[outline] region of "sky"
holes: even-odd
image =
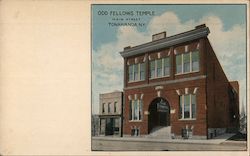
[[[97,114],[99,113],[99,94],[110,92],[117,90],[123,91],[123,59],[119,53],[125,46],[135,46],[146,42],[150,42],[153,34],[165,31],[167,32],[167,37],[173,35],[194,29],[197,25],[205,23],[209,27],[210,31],[208,37],[215,52],[229,80],[235,80],[239,81],[240,89],[240,104],[246,105],[246,5],[92,5],[92,90],[92,113]],[[115,26],[108,23],[136,23],[136,26]],[[140,15],[136,13],[140,11],[147,11],[148,14]],[[125,15],[121,15],[118,13],[128,13]]]

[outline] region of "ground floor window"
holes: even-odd
[[[138,100],[130,100],[129,103],[129,120],[142,120],[142,116],[143,104],[142,100],[136,99]]]
[[[120,118],[116,117],[117,118],[101,118],[100,121],[100,135],[119,135],[120,133]]]
[[[179,118],[182,119],[192,119],[196,118],[196,95],[192,94],[185,94],[187,95],[183,95],[179,96]]]

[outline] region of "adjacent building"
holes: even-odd
[[[94,136],[98,136],[99,132],[99,125],[100,127],[99,120],[99,115],[95,114],[94,114],[92,115],[91,116],[91,135]]]
[[[115,91],[115,92],[100,94],[99,97],[99,103],[100,101],[99,110],[99,114],[100,128],[99,135],[102,136],[112,135],[117,136],[121,136],[122,134],[122,108],[123,92],[119,91]]]
[[[230,82],[226,76],[207,37],[210,32],[208,27],[204,24],[195,27],[195,29],[172,36],[168,37],[166,32],[153,35],[151,42],[132,47],[128,46],[120,53],[124,60],[124,112],[123,135],[142,136],[150,134],[156,127],[169,127],[172,138],[192,138],[207,139],[212,138],[225,132],[229,129],[237,129],[239,124],[239,85],[237,81]],[[110,119],[112,115],[108,115],[108,107],[113,107],[112,105],[116,100],[104,101],[105,94],[100,96],[101,106],[101,113],[106,115],[101,115],[101,123],[107,123],[107,119]],[[103,129],[102,134],[106,133]]]

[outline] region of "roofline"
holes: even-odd
[[[153,41],[143,44],[133,47],[127,49],[123,49],[125,50],[118,53],[120,53],[122,57],[128,57],[141,54],[152,51],[157,50],[168,47],[178,44],[193,40],[198,39],[203,37],[207,37],[207,36],[210,32],[209,28],[207,27],[201,27],[203,28],[198,28],[182,33],[168,37],[155,41]]]

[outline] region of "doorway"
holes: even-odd
[[[149,107],[148,127],[149,133],[153,128],[157,127],[161,127],[170,126],[170,107],[168,102],[163,98],[155,98],[151,103]]]

